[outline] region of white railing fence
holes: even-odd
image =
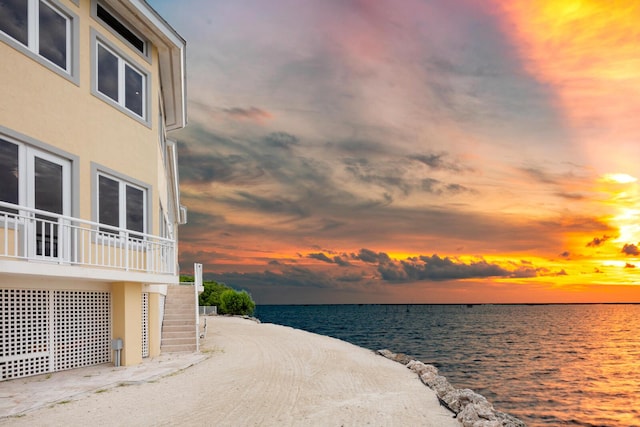
[[[8,203],[0,201],[0,257],[51,262],[62,264],[87,266],[159,274],[176,274],[176,244],[173,240],[58,214]]]

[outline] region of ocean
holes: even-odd
[[[263,322],[285,325],[333,337],[373,350],[385,348],[395,352],[408,354],[426,363],[435,365],[454,387],[471,389],[485,396],[497,409],[515,416],[530,426],[604,426],[619,427],[640,426],[640,305],[625,304],[561,305],[314,305],[258,306],[255,315]]]

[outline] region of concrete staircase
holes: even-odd
[[[196,321],[195,316],[196,305],[193,285],[189,286],[183,285],[172,285],[168,287],[164,307],[164,316],[162,329],[161,352],[165,353],[182,352],[193,352],[197,351]]]

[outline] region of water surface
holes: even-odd
[[[408,354],[433,365],[457,388],[470,388],[487,397],[497,409],[507,412],[523,420],[530,426],[640,426],[640,305],[599,305],[438,305],[322,305],[300,306],[259,306],[255,314],[261,321],[286,325],[338,338],[372,350],[384,348]]]

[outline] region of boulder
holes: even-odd
[[[402,353],[397,354],[386,349],[376,351],[380,355],[403,364],[417,374],[423,383],[431,388],[436,394],[441,404],[454,413],[464,427],[527,427],[522,421],[508,414],[495,410],[485,397],[469,389],[457,389],[452,386],[445,377],[438,374],[438,370],[435,366],[426,364]]]
[[[438,375],[438,371],[436,367],[432,365],[428,365],[416,360],[413,360],[405,366],[420,376],[426,373],[430,373],[435,376]]]
[[[515,417],[506,413],[499,411],[495,411],[496,418],[501,422],[501,427],[526,427],[526,424],[522,421]]]
[[[396,353],[394,360],[404,365],[406,365],[410,362],[414,360],[412,357],[402,353],[398,353],[397,355]]]
[[[446,377],[440,375],[436,375],[431,379],[426,382],[427,385],[435,391],[438,397],[442,398],[449,393],[450,393],[456,389],[447,381]]]
[[[382,350],[377,350],[377,353],[380,355],[389,359],[394,360],[395,355],[396,354],[387,349],[380,349]]]
[[[457,419],[461,422],[464,427],[502,427],[502,423],[495,416],[493,407],[485,400],[485,402],[479,403],[470,403],[463,407],[461,411],[457,414]]]

